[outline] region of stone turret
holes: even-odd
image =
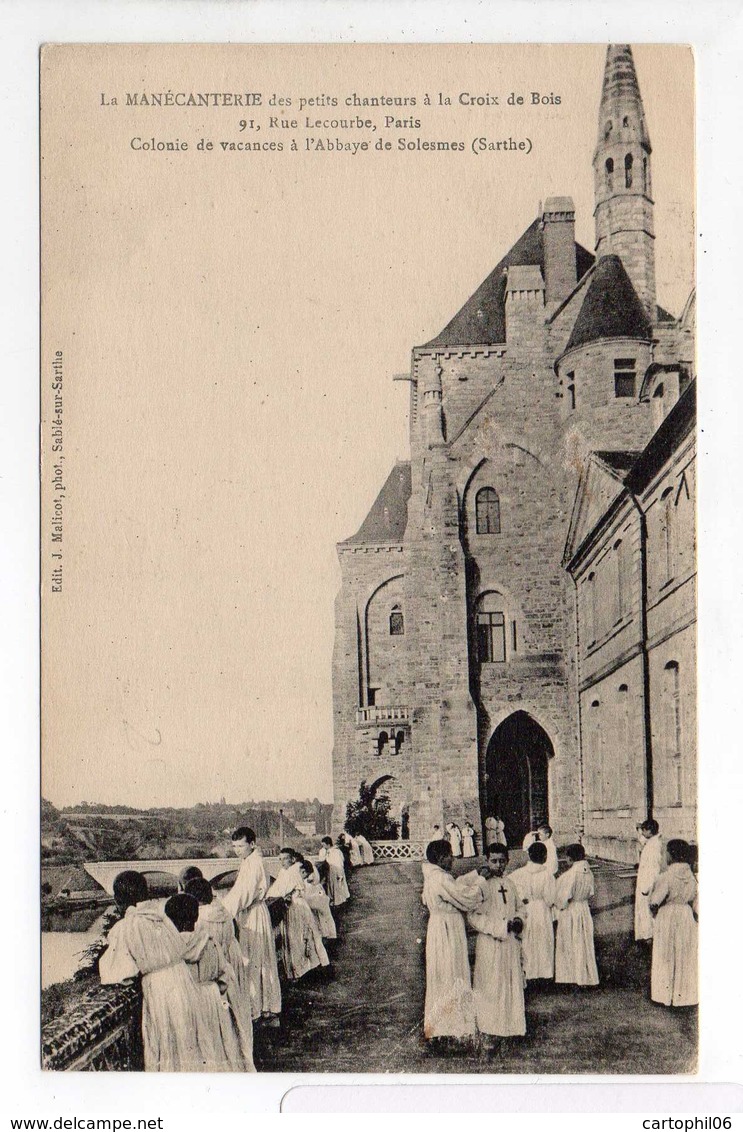
[[[597,258],[613,254],[619,256],[651,323],[657,322],[655,274],[653,205],[651,179],[651,146],[630,45],[609,45],[607,52],[599,116],[597,143],[593,161],[595,196],[594,214]]]

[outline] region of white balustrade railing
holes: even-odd
[[[425,854],[426,842],[420,841],[398,840],[378,840],[371,842],[375,860],[406,860],[421,861],[425,860]]]
[[[387,723],[409,723],[409,711],[408,706],[374,705],[357,709],[356,718],[358,724],[368,724],[373,725]]]

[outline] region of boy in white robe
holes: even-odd
[[[427,1040],[443,1038],[461,1040],[474,1036],[476,1031],[467,943],[463,913],[474,911],[483,898],[480,888],[471,893],[451,875],[452,859],[450,843],[442,838],[428,844],[426,851],[427,861],[422,867],[424,881],[421,899],[429,912],[426,940],[426,986],[424,1010],[424,1036]]]
[[[300,869],[305,885],[304,898],[315,916],[323,941],[333,940],[337,939],[337,931],[330,907],[330,902],[327,895],[316,877],[316,872],[311,862],[305,860],[300,863]]]
[[[599,978],[595,956],[593,923],[588,901],[594,896],[594,884],[592,872],[585,858],[585,851],[582,845],[576,843],[567,847],[565,852],[572,865],[557,881],[555,905],[557,909],[557,930],[555,954],[555,980],[557,984],[573,984],[579,986],[598,986]]]
[[[655,819],[648,819],[636,827],[641,847],[635,893],[634,933],[636,942],[653,940],[654,924],[650,909],[650,897],[651,891],[662,870],[664,862],[663,846],[658,823]]]
[[[354,836],[347,834],[345,840],[349,853],[350,863],[353,868],[360,867],[364,864],[358,841]]]
[[[205,933],[196,931],[199,905],[195,897],[185,893],[178,893],[167,900],[164,911],[186,943],[185,961],[198,992],[201,1006],[197,1023],[196,1036],[203,1063],[203,1070],[209,1072],[244,1072],[247,1068],[241,1052],[236,1023],[227,998],[227,970],[221,950]]]
[[[304,897],[305,884],[300,865],[293,850],[284,847],[279,854],[281,869],[268,891],[268,897],[284,899],[286,911],[278,927],[281,960],[288,981],[296,981],[315,968],[329,966],[329,961],[316,920]]]
[[[476,856],[475,833],[475,829],[469,821],[466,821],[462,831],[462,857],[468,858]]]
[[[281,1012],[281,995],[273,930],[266,901],[268,886],[264,865],[259,851],[256,846],[256,834],[248,827],[239,827],[232,835],[233,848],[241,861],[234,887],[223,898],[222,902],[232,918],[237,921],[241,951],[248,963],[252,1016],[255,1023],[258,1019],[272,1020]]]
[[[556,897],[555,878],[549,873],[546,865],[547,849],[541,841],[535,841],[528,849],[529,860],[526,865],[514,871],[510,876],[517,889],[526,914],[523,938],[523,954],[525,974],[528,981],[536,979],[552,979],[554,975],[554,945],[553,908]]]
[[[491,844],[487,849],[488,866],[480,872],[483,901],[466,919],[477,934],[473,989],[477,1027],[481,1034],[493,1037],[523,1036],[526,1032],[524,1000],[524,976],[522,964],[520,935],[523,929],[523,921],[520,915],[520,901],[517,888],[504,874],[508,861],[508,849],[500,844]]]
[[[450,843],[453,857],[458,858],[462,856],[462,836],[461,831],[456,823],[450,822],[446,827],[446,836]]]
[[[226,973],[226,992],[228,1001],[234,1016],[246,1071],[255,1071],[253,1060],[253,1033],[249,976],[249,967],[245,960],[236,937],[233,919],[218,897],[214,895],[209,881],[201,877],[188,881],[186,885],[187,894],[195,897],[199,905],[197,929],[213,941],[219,949],[223,959]]]
[[[345,861],[342,851],[334,845],[330,837],[323,837],[320,854],[320,858],[325,861],[327,869],[326,883],[329,900],[332,908],[337,910],[351,898],[345,874]]]
[[[540,842],[545,845],[547,852],[546,866],[549,873],[555,878],[559,870],[557,848],[553,838],[553,832],[550,826],[545,824],[539,827],[538,833]]]
[[[657,879],[650,893],[650,912],[655,917],[652,950],[651,979],[651,1000],[668,1006],[692,1006],[698,1004],[698,925],[697,883],[690,866],[692,848],[682,839],[671,839],[667,846],[667,868]]]
[[[357,841],[364,865],[370,865],[374,863],[374,854],[373,849],[370,843],[363,834],[360,833],[355,836]]]
[[[107,947],[98,960],[102,984],[128,983],[141,974],[143,999],[142,1030],[145,1070],[160,1072],[192,1072],[205,1070],[197,1038],[201,1006],[198,993],[184,961],[186,943],[164,914],[157,901],[148,900],[147,882],[140,873],[128,869],[116,877],[113,888],[115,901],[123,916],[108,932]]]

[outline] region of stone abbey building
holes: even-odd
[[[412,351],[410,382],[410,461],[396,464],[358,532],[338,546],[343,581],[337,600],[333,670],[335,827],[339,828],[362,782],[384,781],[405,838],[428,840],[435,824],[470,819],[480,832],[486,815],[500,814],[512,845],[539,821],[549,820],[560,842],[581,837],[590,852],[620,860],[634,859],[635,824],[649,813],[657,817],[665,835],[695,837],[695,399],[693,298],[677,319],[656,305],[651,147],[631,49],[623,45],[608,47],[593,168],[595,192],[595,256],[575,242],[573,200],[555,196],[438,336]]]

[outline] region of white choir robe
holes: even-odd
[[[124,983],[142,974],[143,1015],[142,1026],[145,1071],[190,1072],[205,1070],[204,1061],[198,1038],[201,1009],[200,996],[184,960],[187,944],[170,920],[165,917],[157,901],[146,901],[127,909],[125,916],[110,929],[107,939],[108,946],[99,958],[99,971],[102,984]]]
[[[236,979],[230,967],[229,978],[223,954],[218,946],[203,930],[198,928],[193,932],[179,933],[187,943],[185,960],[200,997],[201,1007],[197,1027],[197,1036],[203,1059],[203,1070],[210,1072],[231,1071],[236,1072],[253,1071],[252,1055],[249,1066],[243,1057],[238,1036],[238,1023],[230,1008],[227,992],[228,981]]]
[[[249,971],[249,965],[243,955],[235,934],[233,919],[219,898],[215,896],[210,904],[200,906],[197,924],[198,930],[202,931],[220,948],[226,967],[227,997],[235,1019],[246,1071],[255,1071],[253,1060],[253,1034]]]
[[[475,832],[472,826],[468,823],[462,831],[462,857],[469,858],[476,855],[475,844]]]
[[[323,939],[337,939],[337,931],[330,907],[329,898],[320,884],[305,881],[305,887],[304,898],[315,916]]]
[[[522,950],[526,980],[541,978],[550,979],[554,977],[554,946],[553,907],[556,897],[554,877],[549,873],[546,866],[530,862],[510,874],[510,879],[516,886],[524,909],[525,929],[523,935]]]
[[[281,995],[273,930],[268,909],[265,901],[268,885],[263,860],[256,848],[250,855],[242,859],[233,888],[222,899],[222,903],[231,917],[238,922],[240,948],[248,963],[252,1016],[254,1020],[264,1016],[277,1015],[281,1010]]]
[[[672,863],[657,879],[650,894],[650,903],[658,907],[654,925],[651,971],[651,1000],[670,1006],[689,1006],[698,1004],[698,927],[695,915],[697,907],[697,882],[687,863]]]
[[[452,855],[457,858],[462,857],[462,835],[460,829],[452,823],[446,827],[446,832],[447,838],[451,846]]]
[[[364,865],[369,865],[374,863],[374,855],[372,846],[366,838],[362,834],[358,834],[356,839],[358,843]]]
[[[347,842],[349,849],[350,861],[351,867],[360,867],[364,863],[359,844],[356,838],[349,836]]]
[[[482,900],[482,892],[469,890],[440,867],[426,862],[422,866],[424,881],[421,899],[429,912],[426,942],[426,988],[424,1010],[424,1035],[426,1039],[445,1037],[465,1038],[476,1032],[469,960],[463,913],[473,911]]]
[[[280,898],[288,902],[286,910],[277,930],[283,967],[287,979],[294,982],[318,966],[329,966],[329,961],[315,917],[304,898],[305,884],[298,862],[286,869],[282,869],[268,890],[267,897]]]
[[[663,848],[661,835],[657,834],[646,841],[641,850],[636,884],[635,897],[634,931],[636,940],[652,939],[654,932],[654,922],[649,908],[651,891],[663,868]]]
[[[500,1037],[521,1036],[526,1033],[524,997],[524,977],[520,941],[508,928],[508,922],[521,915],[518,890],[508,877],[486,879],[480,878],[483,894],[483,903],[467,917],[470,925],[477,933],[473,989],[477,1027],[480,1032]]]
[[[328,869],[326,884],[331,907],[339,907],[351,898],[345,874],[345,862],[342,851],[338,847],[334,846],[326,850],[325,859]]]
[[[593,923],[588,901],[594,894],[594,882],[590,867],[586,861],[575,862],[558,880],[556,889],[557,929],[555,956],[555,983],[589,986],[599,985],[599,978],[595,956]]]
[[[548,871],[553,877],[556,876],[559,870],[558,858],[556,845],[552,837],[542,841],[547,851],[547,857],[546,866]]]
[[[486,836],[486,842],[485,851],[487,851],[488,846],[492,844],[507,845],[505,831],[505,827],[503,821],[491,816],[487,818],[485,822]]]

